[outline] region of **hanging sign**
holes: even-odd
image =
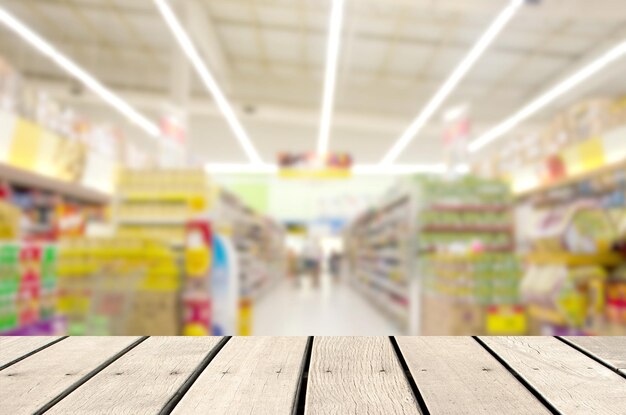
[[[283,178],[299,178],[322,179],[332,179],[347,178],[351,176],[352,159],[351,155],[344,153],[330,153],[326,155],[319,155],[310,151],[309,153],[280,153],[278,156],[279,176]]]

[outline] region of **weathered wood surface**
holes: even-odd
[[[626,382],[620,375],[596,362],[568,345],[552,337],[487,337],[481,339],[503,360],[555,408],[562,414],[583,415],[591,414],[600,415],[606,414],[621,415],[626,414]]]
[[[616,370],[626,375],[626,342],[624,337],[566,337],[565,339],[579,347],[597,358]]]
[[[230,340],[197,380],[172,412],[178,414],[202,413],[223,414],[290,414],[293,407],[307,340],[307,337],[237,337]]]
[[[0,368],[18,359],[59,339],[61,337],[43,336],[35,336],[31,337],[0,337]]]
[[[191,341],[183,337],[153,337],[146,340],[114,362],[84,385],[59,402],[46,413],[57,414],[77,412],[84,414],[109,414],[113,406],[116,414],[155,414],[166,404],[169,399],[202,361],[205,356],[219,343],[220,337],[204,337]]]
[[[80,379],[138,339],[133,337],[72,337],[63,340],[5,369],[0,372],[0,413],[13,414],[27,414],[32,413],[54,398]]]
[[[0,370],[0,414],[50,413],[59,414],[206,414],[341,414],[354,413],[385,414],[421,414],[423,409],[433,414],[549,414],[626,414],[626,379],[618,370],[624,366],[625,338],[482,337],[477,339],[466,337],[343,337],[237,337],[233,338],[133,337],[68,337],[56,342],[54,338],[0,338],[0,361],[14,363]]]
[[[494,358],[471,337],[398,337],[397,342],[408,367],[425,402],[432,414],[525,414],[530,415],[551,413]]]
[[[357,413],[378,414],[419,414],[417,403],[401,366],[396,356],[389,338],[385,337],[316,337],[313,343],[311,360],[308,377],[305,414],[353,414]]]

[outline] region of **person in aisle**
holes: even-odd
[[[288,271],[287,274],[289,279],[297,282],[297,278],[299,273],[300,266],[299,265],[299,259],[297,253],[292,249],[287,250],[287,267]]]
[[[342,258],[341,254],[337,251],[333,250],[329,257],[329,267],[330,273],[336,283],[339,281],[341,274],[341,266]]]
[[[320,274],[320,265],[322,256],[322,252],[319,241],[315,238],[311,238],[306,241],[302,251],[302,255],[304,268],[303,273],[311,277],[314,287],[319,286]]]

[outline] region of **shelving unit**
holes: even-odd
[[[54,193],[87,203],[96,204],[108,204],[111,200],[111,195],[100,191],[88,188],[80,184],[53,178],[4,163],[0,163],[0,179],[5,181],[10,184],[33,188]]]
[[[400,328],[408,333],[415,334],[419,332],[418,280],[413,271],[413,259],[415,250],[414,235],[415,199],[411,188],[400,182],[397,187],[391,191],[379,205],[358,217],[344,232],[344,241],[346,248],[351,285]]]
[[[221,189],[219,193],[216,217],[220,227],[219,232],[231,237],[234,246],[236,251],[240,278],[240,298],[256,301],[279,281],[286,274],[285,231],[280,225],[268,218],[259,214],[247,206],[233,194],[225,190]]]
[[[519,302],[518,289],[520,274],[519,264],[514,254],[515,248],[512,199],[504,182],[483,180],[470,176],[454,178],[423,178],[415,180],[419,202],[416,225],[418,246],[416,262],[423,295],[422,302],[422,334],[434,335],[443,334],[455,335],[489,333],[489,316],[510,313],[517,316],[521,313],[516,309]]]
[[[210,216],[213,204],[215,189],[205,172],[201,170],[177,169],[165,170],[125,170],[120,172],[118,182],[118,194],[114,208],[115,229],[120,236],[143,237],[166,241],[172,248],[179,249],[184,247],[185,229],[190,220],[199,215],[204,216]]]

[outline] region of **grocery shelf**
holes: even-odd
[[[0,180],[5,180],[13,184],[43,190],[48,191],[88,203],[97,204],[104,204],[109,203],[111,199],[111,195],[101,191],[83,186],[81,184],[49,177],[42,174],[29,171],[4,163],[0,163]]]
[[[550,309],[536,304],[532,304],[527,307],[527,311],[530,317],[542,322],[547,323],[553,324],[557,326],[566,326],[567,322],[561,313],[556,310]]]
[[[515,198],[522,199],[537,194],[574,184],[581,181],[592,179],[598,176],[620,169],[626,169],[626,160],[621,161],[595,169],[591,171],[572,175],[572,176],[550,182],[528,190],[520,192],[515,194]]]
[[[421,232],[438,232],[461,233],[513,233],[515,229],[510,225],[503,226],[493,225],[458,225],[438,224],[434,225],[425,225],[421,227]]]
[[[137,225],[144,226],[148,225],[161,226],[183,226],[189,222],[190,218],[169,218],[164,217],[160,218],[121,218],[117,219],[118,225]]]
[[[530,263],[536,265],[541,265],[560,264],[568,266],[585,266],[592,265],[611,266],[618,265],[624,261],[620,255],[611,252],[595,254],[577,254],[565,252],[536,252],[527,255],[526,260]]]
[[[492,212],[497,213],[511,211],[511,205],[484,205],[462,204],[433,204],[428,208],[423,210],[426,211],[455,212],[461,213],[466,212],[474,212],[478,213],[485,212]]]

